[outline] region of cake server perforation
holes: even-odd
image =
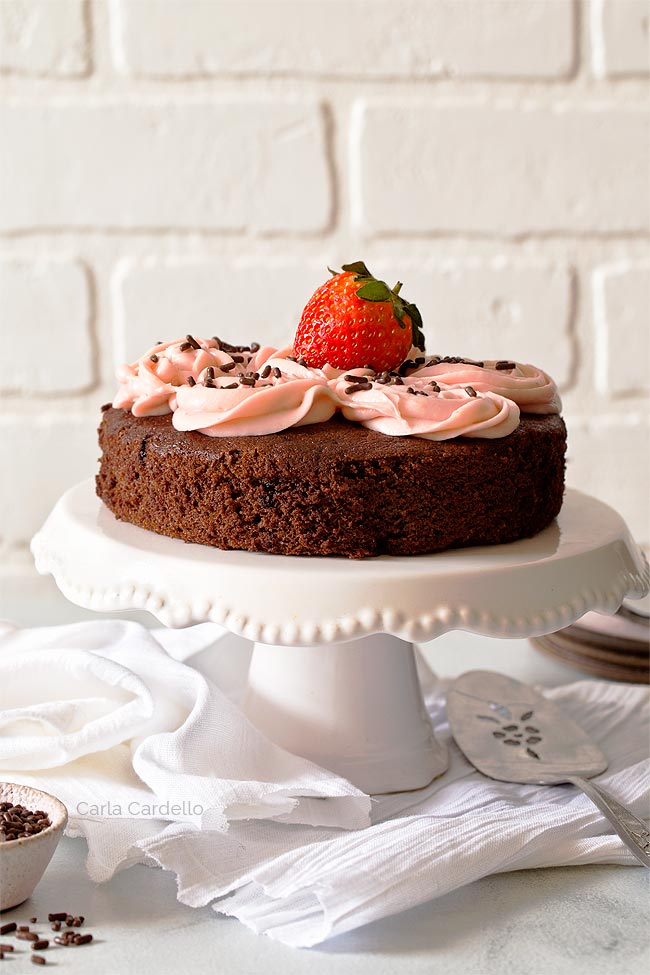
[[[470,763],[486,776],[497,780],[517,783],[548,785],[573,784],[583,791],[600,810],[629,849],[644,866],[650,869],[650,830],[647,824],[622,805],[591,779],[606,770],[608,763],[604,754],[585,732],[559,708],[529,686],[503,675],[487,671],[472,671],[460,676],[449,688],[447,706],[451,730],[458,745]]]

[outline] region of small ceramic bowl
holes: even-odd
[[[52,825],[37,834],[14,840],[0,842],[0,912],[23,903],[33,892],[52,857],[65,828],[68,817],[67,810],[63,803],[52,795],[31,787],[0,781],[0,802],[9,801],[15,805],[20,804],[28,809],[46,811]]]

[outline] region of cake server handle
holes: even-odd
[[[575,785],[585,793],[599,809],[631,852],[646,868],[650,869],[650,830],[647,824],[622,805],[606,791],[592,781],[576,775],[566,777],[568,781]]]

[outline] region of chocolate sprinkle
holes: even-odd
[[[475,389],[471,386],[467,386],[466,388],[465,386],[465,390],[469,395],[471,397],[477,397],[477,393]]]
[[[355,393],[359,391],[366,391],[372,389],[372,384],[366,380],[362,382],[358,382],[345,388],[344,393],[349,394]]]
[[[206,376],[207,378],[212,380],[215,378],[214,367],[210,366],[206,368]]]
[[[217,336],[213,336],[212,338],[215,343],[218,350],[230,353],[254,353],[260,350],[260,346],[258,342],[252,342],[249,346],[243,345],[233,345],[222,340]]]
[[[191,375],[187,377],[187,382],[190,387],[196,386],[196,382],[193,376],[192,377]]]
[[[220,388],[224,389],[235,389],[239,388],[237,383],[232,383],[226,386]]]
[[[0,805],[0,836],[5,842],[27,838],[41,832],[51,826],[51,822],[46,813],[42,810],[31,811],[20,804],[15,805],[8,801],[3,801]]]
[[[240,384],[246,386],[250,387],[254,387],[256,380],[251,376],[241,376],[239,380]]]
[[[196,350],[200,350],[201,348],[200,344],[196,340],[191,334],[187,334],[186,339],[189,344],[192,348]]]
[[[464,364],[473,365],[479,367],[484,367],[484,362],[458,356],[448,356],[442,357],[436,356],[426,364],[428,365],[436,365],[441,363],[460,364]]]
[[[155,354],[152,354],[150,357],[150,361],[156,363],[159,361],[159,357]]]
[[[408,371],[416,368],[416,362],[413,360],[407,359],[399,366],[398,374],[403,377]]]
[[[513,362],[505,360],[501,360],[496,363],[494,368],[497,370],[505,370],[514,369],[517,365]]]
[[[273,366],[272,374],[274,378],[281,378],[282,374],[282,373],[279,367],[275,366],[274,368]]]
[[[192,347],[190,343],[188,342],[182,342],[179,347],[179,351],[182,352],[188,351]]]
[[[270,375],[271,371],[271,366],[268,364],[266,364],[263,369],[260,375],[260,379],[265,379]]]
[[[227,373],[231,371],[236,368],[236,364],[234,360],[232,362],[224,364],[218,367],[222,373]]]

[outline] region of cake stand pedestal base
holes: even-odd
[[[253,724],[283,747],[341,775],[366,792],[375,794],[423,788],[448,767],[447,748],[435,739],[421,693],[412,644],[384,633],[363,638],[328,646],[282,646],[256,643],[251,661],[244,709]]]

